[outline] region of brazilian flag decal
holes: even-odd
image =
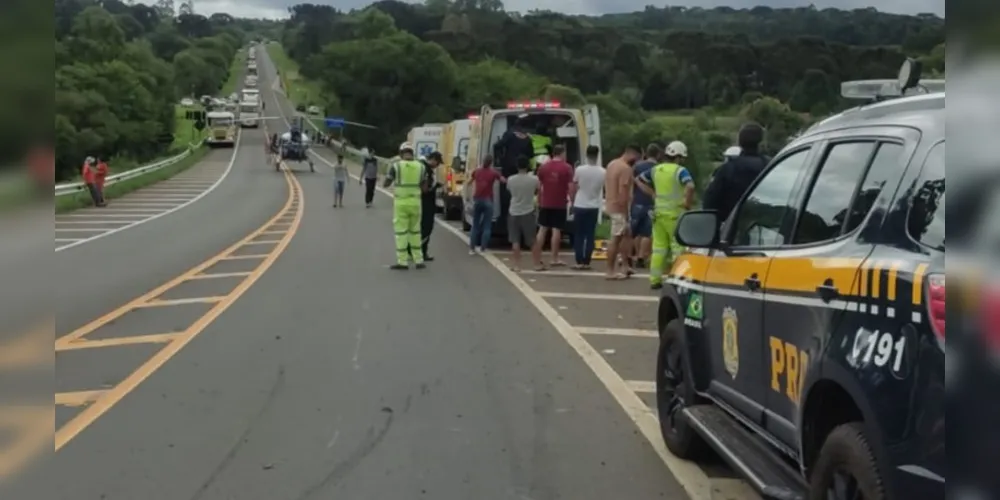
[[[703,307],[701,294],[696,292],[692,292],[689,297],[689,301],[686,316],[691,319],[698,320],[703,320]]]

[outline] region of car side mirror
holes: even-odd
[[[465,169],[461,157],[455,156],[452,160],[451,164],[450,169],[455,172],[463,172]]]
[[[677,241],[683,246],[695,248],[712,248],[718,246],[720,230],[720,222],[716,210],[692,210],[683,214],[678,221],[675,233]]]

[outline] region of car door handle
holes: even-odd
[[[839,289],[836,287],[831,279],[827,279],[824,284],[816,288],[816,292],[824,302],[829,302],[839,297],[840,295]]]
[[[751,291],[758,291],[761,287],[761,281],[756,273],[745,279],[744,286]]]

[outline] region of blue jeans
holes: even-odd
[[[595,233],[598,222],[599,209],[595,208],[583,208],[573,207],[574,221],[574,226],[573,243],[575,255],[575,260],[578,265],[590,265],[595,245]]]
[[[490,242],[492,229],[493,208],[493,204],[492,200],[474,199],[472,225],[470,235],[469,246],[471,250],[477,247],[486,248]]]

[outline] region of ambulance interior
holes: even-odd
[[[489,145],[485,152],[489,154],[493,153],[495,145],[506,132],[514,127],[519,121],[523,121],[525,132],[551,136],[553,140],[553,145],[560,144],[566,146],[567,154],[567,162],[574,166],[579,164],[583,159],[584,153],[579,135],[579,126],[572,110],[554,109],[542,110],[505,110],[496,112],[491,129],[491,133]]]

